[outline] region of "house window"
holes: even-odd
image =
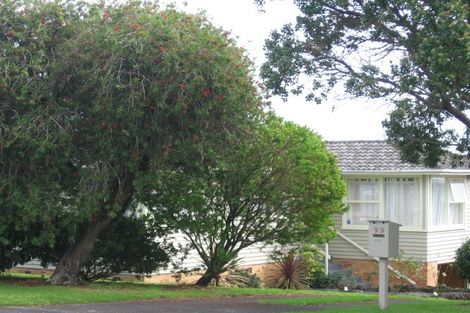
[[[464,181],[463,179],[432,178],[432,226],[439,227],[453,225],[462,225],[464,222],[464,209],[467,196]]]
[[[363,225],[368,224],[368,220],[374,219],[378,219],[379,215],[379,180],[370,178],[362,178],[360,179],[354,179],[348,180],[348,197],[347,202],[350,208],[347,214],[347,224],[356,225]]]
[[[345,223],[348,225],[367,225],[369,220],[376,219],[384,219],[392,221],[411,228],[419,229],[422,225],[421,203],[420,198],[420,182],[418,178],[408,177],[387,177],[385,178],[360,178],[347,180],[348,188],[348,194],[347,203],[350,209],[346,214]]]
[[[420,186],[418,180],[414,178],[384,178],[384,207],[385,219],[398,223],[404,226],[409,226],[417,228],[421,225],[420,194]]]

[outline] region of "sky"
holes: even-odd
[[[287,120],[295,122],[300,125],[308,127],[320,135],[326,140],[367,140],[384,139],[385,135],[381,123],[386,117],[391,108],[383,102],[375,100],[345,98],[347,96],[330,94],[328,100],[319,105],[312,102],[306,102],[302,96],[290,96],[286,103],[276,96],[270,99],[273,108],[277,114]],[[253,0],[178,0],[174,1],[160,0],[161,5],[173,3],[180,9],[192,13],[204,11],[213,24],[231,32],[232,37],[236,38],[239,45],[247,50],[251,59],[255,62],[255,66],[259,67],[264,62],[264,54],[263,50],[264,40],[268,38],[271,30],[278,29],[287,23],[294,22],[298,12],[292,1],[280,0],[268,1],[263,13],[259,11]]]

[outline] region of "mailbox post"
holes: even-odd
[[[399,255],[399,228],[401,225],[390,221],[382,220],[369,220],[369,254],[370,256],[379,258],[379,307],[382,309],[386,309],[388,305],[388,259]]]

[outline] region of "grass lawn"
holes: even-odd
[[[377,301],[376,295],[335,291],[312,290],[308,291],[288,291],[276,289],[258,288],[200,288],[192,286],[168,286],[138,283],[118,282],[99,282],[75,287],[53,286],[47,285],[43,277],[35,276],[32,280],[31,275],[11,275],[0,274],[0,306],[28,306],[53,304],[92,303],[124,301],[151,299],[180,299],[229,296],[274,295],[284,296],[291,295],[303,295],[308,297],[279,299],[264,299],[258,300],[263,303],[297,305],[301,306],[331,304],[326,306],[318,312],[327,313],[364,313],[385,312],[378,309],[376,304],[360,303],[370,301]],[[442,299],[430,298],[431,299],[406,296],[390,296],[395,300],[408,300],[409,302],[391,304],[387,312],[398,313],[444,313],[448,312],[457,313],[470,313],[470,301],[451,301]],[[336,303],[339,307],[334,307]]]
[[[230,296],[267,295],[314,295],[318,292],[312,291],[286,291],[278,289],[252,288],[200,288],[192,286],[168,286],[138,283],[110,282],[100,282],[79,286],[68,287],[62,286],[51,286],[46,284],[44,280],[40,278],[32,279],[27,278],[28,276],[9,275],[2,274],[0,277],[0,306],[26,306],[56,304],[113,302],[122,301],[152,299],[176,299]]]

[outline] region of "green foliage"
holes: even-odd
[[[341,287],[346,285],[344,281],[343,280],[343,274],[340,272],[331,273],[325,274],[325,272],[324,271],[315,272],[315,273],[309,277],[309,287],[314,289],[321,288],[336,288],[341,289]]]
[[[468,239],[457,249],[456,253],[455,262],[459,269],[460,276],[465,279],[470,280],[470,239]]]
[[[470,9],[468,1],[458,0],[399,0],[393,1],[295,0],[300,12],[295,26],[285,25],[281,30],[273,31],[266,43],[267,61],[262,68],[262,75],[268,88],[272,93],[286,98],[289,93],[307,93],[307,99],[321,102],[334,87],[357,97],[382,98],[394,104],[394,109],[384,124],[389,140],[401,149],[403,158],[411,162],[422,162],[433,167],[444,155],[446,150],[455,145],[462,154],[469,154],[469,134],[470,120],[467,113],[470,108],[470,27],[468,23]],[[448,129],[445,123],[450,120],[457,120],[464,125],[466,132],[461,134]],[[309,80],[298,78],[309,76]]]
[[[53,2],[42,0],[6,0],[0,2],[0,165],[0,267],[6,268],[34,257],[30,251],[56,246],[59,231],[66,230],[69,246],[84,237],[82,232],[97,227],[103,227],[141,201],[137,196],[153,190],[161,170],[184,164],[183,160],[202,160],[210,155],[212,148],[220,145],[249,126],[262,107],[252,83],[250,62],[225,32],[212,26],[204,16],[183,14],[171,8],[163,10],[150,2],[130,1],[111,5],[86,3],[69,0]],[[80,228],[86,223],[90,228]]]
[[[309,277],[313,277],[320,273],[324,273],[324,255],[321,253],[319,248],[313,245],[305,245],[300,248],[298,252],[302,259],[307,269],[307,273]]]
[[[169,227],[182,232],[189,238],[191,245],[198,253],[207,269],[208,277],[204,277],[205,284],[229,268],[230,262],[235,261],[240,250],[258,243],[279,243],[320,242],[333,236],[333,225],[332,214],[344,212],[342,199],[345,193],[345,187],[336,164],[335,158],[329,153],[320,138],[309,130],[291,123],[286,123],[270,115],[258,128],[220,148],[212,159],[208,159],[190,172],[181,170],[169,171],[152,194],[148,193],[147,206],[153,208],[158,220],[158,213],[163,214],[162,219],[167,219]]]
[[[152,224],[148,217],[121,217],[109,228],[100,236],[90,258],[85,264],[81,272],[81,276],[86,280],[94,280],[104,278],[108,278],[114,275],[125,272],[133,274],[150,274],[158,270],[167,266],[170,261],[170,257],[176,252],[170,244],[157,242],[156,240],[161,234]]]

